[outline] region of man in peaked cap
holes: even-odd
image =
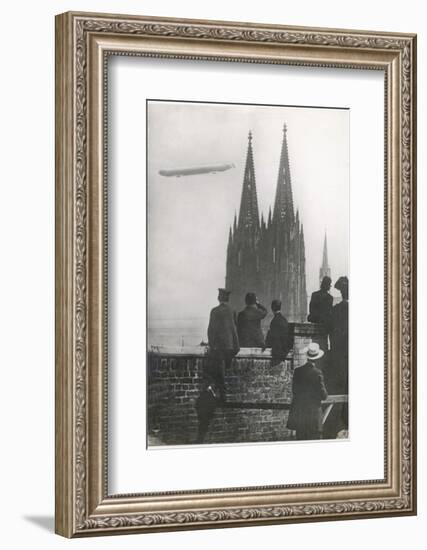
[[[209,357],[207,362],[208,368],[208,373],[216,386],[219,392],[220,399],[225,401],[225,387],[224,374],[230,367],[233,357],[238,353],[240,349],[235,320],[235,315],[228,303],[229,299],[230,291],[223,288],[218,288],[218,297],[219,305],[211,310],[208,331]]]

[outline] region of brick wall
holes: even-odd
[[[291,401],[292,369],[306,361],[301,351],[319,334],[318,328],[311,324],[295,324],[294,329],[294,347],[287,361],[272,367],[269,349],[262,353],[260,349],[242,349],[233,361],[231,368],[225,375],[227,402],[241,403],[243,407],[218,407],[210,424],[205,443],[226,443],[272,441],[288,440],[293,436],[286,426],[288,410],[280,409],[254,408],[258,405],[266,406],[270,403],[277,404],[285,404]],[[158,348],[149,352],[147,364],[148,372],[148,431],[151,444],[181,445],[194,443],[197,437],[198,421],[195,406],[196,400],[206,385],[205,373],[206,357],[206,349],[202,347],[193,348]],[[250,404],[251,408],[244,408],[245,404]]]

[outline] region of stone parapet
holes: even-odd
[[[273,366],[271,360],[271,350],[267,348],[264,352],[259,348],[242,348],[233,361],[229,370],[225,374],[227,406],[218,406],[209,427],[205,443],[220,443],[282,441],[291,438],[291,433],[286,427],[288,412],[286,405],[290,403],[293,369],[305,362],[304,348],[316,337],[322,336],[322,332],[316,324],[291,324],[294,335],[294,345],[285,362]],[[206,386],[205,372],[207,359],[208,348],[203,345],[193,347],[153,347],[148,353],[147,362],[148,402],[148,431],[151,441],[161,442],[166,445],[185,445],[195,443],[198,429],[198,420],[195,405],[197,399]]]

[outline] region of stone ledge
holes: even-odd
[[[167,357],[170,356],[203,357],[207,355],[209,350],[208,346],[152,346],[148,351],[149,354],[158,355]],[[293,338],[311,338],[314,336],[321,336],[325,334],[323,327],[317,324],[311,323],[289,323],[290,330],[293,331]],[[271,348],[266,348],[264,352],[259,348],[241,348],[235,358],[246,358],[271,359]],[[287,359],[292,359],[293,355],[293,349],[288,355]]]

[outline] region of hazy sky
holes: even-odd
[[[305,233],[307,293],[317,289],[325,229],[328,237],[329,261],[334,282],[341,275],[348,275],[349,231],[349,110],[331,109],[161,102],[148,103],[148,272],[149,314],[151,319],[205,317],[216,302],[217,288],[224,285],[226,253],[229,227],[239,210],[249,130],[253,133],[253,148],[259,207],[265,218],[274,201],[284,123],[286,123],[291,175],[295,208],[299,209]],[[227,162],[235,163],[235,168],[221,173],[176,177],[159,176],[158,170]]]

